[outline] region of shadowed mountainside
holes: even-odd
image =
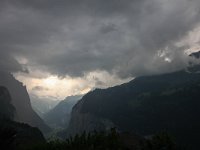
[[[31,106],[31,105],[28,93],[25,86],[23,86],[23,84],[15,79],[12,75],[8,73],[0,72],[0,86],[3,86],[7,88],[10,93],[12,101],[12,103],[16,110],[16,113],[14,119],[15,120],[19,122],[27,123],[31,125],[31,126],[38,127],[42,132],[46,133],[50,131],[50,129],[44,122],[34,111]]]
[[[30,98],[30,99],[32,107],[37,114],[42,118],[44,117],[44,115],[54,108],[59,102],[59,101],[54,100],[47,98],[41,98],[35,95],[32,95],[31,93]]]
[[[75,96],[70,96],[68,97],[64,100],[59,103],[59,104],[54,107],[56,108],[54,108],[44,115],[44,119],[47,124],[54,128],[66,128],[68,125],[69,121],[71,117],[71,114],[72,108],[82,97],[82,95],[77,95]]]
[[[11,97],[8,91],[5,87],[0,86],[0,119],[12,119],[14,118],[15,110],[14,106],[11,103]]]
[[[128,83],[118,86],[106,89],[97,89],[85,95],[74,107],[72,112],[72,116],[67,133],[72,135],[86,131],[88,132],[94,130],[105,130],[113,126],[117,127],[121,131],[130,131],[145,136],[151,135],[161,131],[165,130],[172,134],[176,137],[178,142],[189,147],[194,149],[199,148],[199,144],[200,122],[199,116],[200,112],[200,103],[199,99],[200,95],[200,74],[197,72],[189,73],[183,70],[171,73],[159,75],[138,77]]]
[[[0,146],[2,150],[6,149],[16,150],[21,149],[19,150],[27,149],[27,148],[32,146],[32,145],[45,143],[45,140],[42,134],[39,129],[35,128],[23,123],[18,123],[14,121],[13,120],[14,115],[15,113],[15,109],[13,105],[11,103],[11,97],[8,90],[4,87],[1,86],[0,89],[0,136]]]

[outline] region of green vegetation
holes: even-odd
[[[171,137],[168,133],[164,132],[160,132],[162,133],[159,133],[155,135],[150,139],[146,141],[144,146],[143,149],[146,150],[178,150],[178,148],[175,143],[172,136]]]
[[[95,131],[91,133],[85,133],[85,132],[80,135],[78,135],[69,138],[64,141],[58,140],[51,140],[47,142],[33,147],[28,150],[178,150],[175,143],[174,142],[171,137],[166,133],[160,133],[148,139],[148,140],[143,138],[139,139],[130,139],[130,136],[121,136],[121,133],[116,132],[115,128],[113,128],[108,132],[97,132]]]
[[[97,132],[95,131],[91,133],[85,133],[85,132],[80,135],[78,135],[69,138],[64,141],[58,140],[53,140],[43,144],[35,146],[31,150],[73,150],[105,150],[103,149],[112,150],[122,150],[124,149],[123,145],[119,140],[119,135],[116,131],[115,129],[111,129],[108,133],[104,132]]]

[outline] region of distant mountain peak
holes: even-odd
[[[189,64],[187,68],[186,67],[186,72],[191,73],[200,73],[200,51],[196,51],[198,52],[191,53],[189,56],[193,58],[190,62],[189,60]]]
[[[198,52],[191,53],[189,56],[193,57],[197,59],[199,59],[200,57],[200,51],[196,51]]]
[[[83,95],[76,95],[72,96],[69,96],[67,97],[63,100],[58,103],[54,108],[44,115],[44,119],[48,125],[49,125],[54,128],[57,127],[62,127],[60,128],[67,127],[69,122],[69,121],[71,117],[71,112],[74,105],[81,99]]]

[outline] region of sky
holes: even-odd
[[[25,84],[29,93],[41,97],[46,97],[57,100],[62,99],[70,95],[83,94],[95,88],[104,88],[117,85],[128,81],[138,76],[165,73],[181,69],[187,66],[189,59],[186,52],[191,51],[198,51],[200,47],[200,0],[16,0],[0,0],[0,69],[3,71],[12,72],[16,78]]]

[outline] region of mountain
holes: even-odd
[[[72,108],[82,97],[82,95],[77,95],[75,96],[70,96],[68,97],[64,100],[59,103],[59,104],[54,107],[56,108],[54,108],[44,115],[44,119],[47,124],[54,128],[66,128],[68,125],[69,121],[71,117],[71,114]]]
[[[30,95],[31,104],[34,111],[42,118],[43,118],[45,114],[55,107],[59,102],[60,101],[53,100],[46,98],[39,98],[38,96],[34,95]]]
[[[11,103],[11,97],[8,91],[5,87],[0,86],[0,120],[5,119],[12,119],[14,118],[15,110],[14,106]]]
[[[200,51],[196,51],[198,52],[191,53],[189,56],[193,57],[197,59],[199,59],[200,57]]]
[[[14,114],[16,113],[15,110],[14,106],[11,103],[11,97],[8,90],[4,87],[1,86],[0,89],[0,135],[0,146],[2,150],[8,150],[6,149],[13,150],[20,149],[25,149],[36,144],[46,143],[45,142],[45,140],[42,134],[39,129],[35,128],[23,123],[20,123],[13,121]]]
[[[200,149],[199,143],[200,123],[199,115],[200,113],[200,74],[196,72],[188,72],[184,70],[166,74],[147,76],[138,77],[128,83],[106,89],[97,89],[85,95],[73,108],[72,115],[67,132],[68,135],[74,135],[77,133],[82,133],[83,131],[102,130],[106,130],[112,127],[116,127],[120,131],[128,131],[145,136],[149,136],[163,130],[168,132],[175,136],[178,142],[189,147],[189,149]]]
[[[23,86],[23,84],[15,79],[11,74],[3,72],[0,72],[0,86],[3,86],[7,88],[10,93],[12,101],[11,103],[12,103],[16,110],[16,113],[14,117],[14,120],[20,122],[26,123],[34,127],[38,127],[42,132],[46,133],[50,131],[50,129],[44,122],[34,111],[31,106],[31,105],[28,93],[25,86]]]
[[[9,120],[3,120],[5,121],[0,121],[0,144],[1,150],[25,150],[30,148],[36,145],[38,145],[42,144],[46,142],[44,136],[43,136],[41,131],[38,128],[29,126],[28,124],[21,123]]]

